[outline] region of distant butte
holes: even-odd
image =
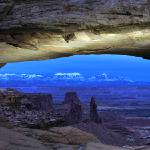
[[[79,54],[121,54],[139,56],[150,60],[150,0],[78,0],[54,0],[56,1],[48,0],[0,0],[0,60],[1,66],[8,62],[49,59],[74,55]]]

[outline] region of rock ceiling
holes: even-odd
[[[10,62],[50,59],[55,58],[69,56],[79,54],[121,54],[139,56],[148,59],[150,58],[150,0],[41,0],[0,0],[0,60],[1,66],[8,62]]]

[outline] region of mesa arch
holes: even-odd
[[[10,62],[50,59],[55,58],[80,54],[123,54],[144,57],[142,58],[150,59],[150,0],[42,0],[44,1],[36,0],[0,0],[0,60],[1,66],[8,62]]]

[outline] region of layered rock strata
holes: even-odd
[[[34,60],[38,60],[55,58],[80,54],[124,54],[144,57],[150,59],[150,4],[149,0],[79,0],[81,1],[75,0],[57,0],[53,1],[45,0],[41,1],[35,0],[1,0],[0,3],[0,61],[4,66],[4,63],[10,62]]]

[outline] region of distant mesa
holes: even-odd
[[[21,107],[28,110],[32,110],[47,111],[51,111],[53,108],[53,99],[51,94],[39,93],[23,93],[16,90],[16,89],[7,88],[5,89],[0,89],[0,104],[2,105],[6,105],[17,108]]]
[[[71,103],[69,108],[70,108],[68,112],[65,116],[66,122],[69,124],[74,124],[78,123],[82,121],[82,116],[83,110],[82,109],[82,105],[78,103],[73,102]]]
[[[39,93],[25,93],[24,95],[23,93],[23,97],[28,101],[24,101],[24,106],[28,106],[28,108],[32,110],[32,109],[36,110],[45,111],[51,111],[53,108],[53,99],[51,94],[49,94],[41,93],[43,94]]]
[[[79,98],[76,92],[67,92],[65,95],[64,101],[61,103],[66,104],[70,104],[74,103],[79,104],[81,103]]]
[[[75,92],[67,92],[65,95],[64,101],[61,103],[64,105],[66,105],[67,109],[67,111],[65,115],[65,119],[67,123],[72,124],[78,123],[81,122],[82,118],[82,114],[83,112],[81,102],[79,98],[78,97],[77,93]]]
[[[14,89],[8,88],[6,89],[0,89],[0,104],[2,105],[6,105],[14,107],[18,108],[16,107],[20,107],[21,103],[20,99],[22,98],[22,93],[21,93],[18,91]]]

